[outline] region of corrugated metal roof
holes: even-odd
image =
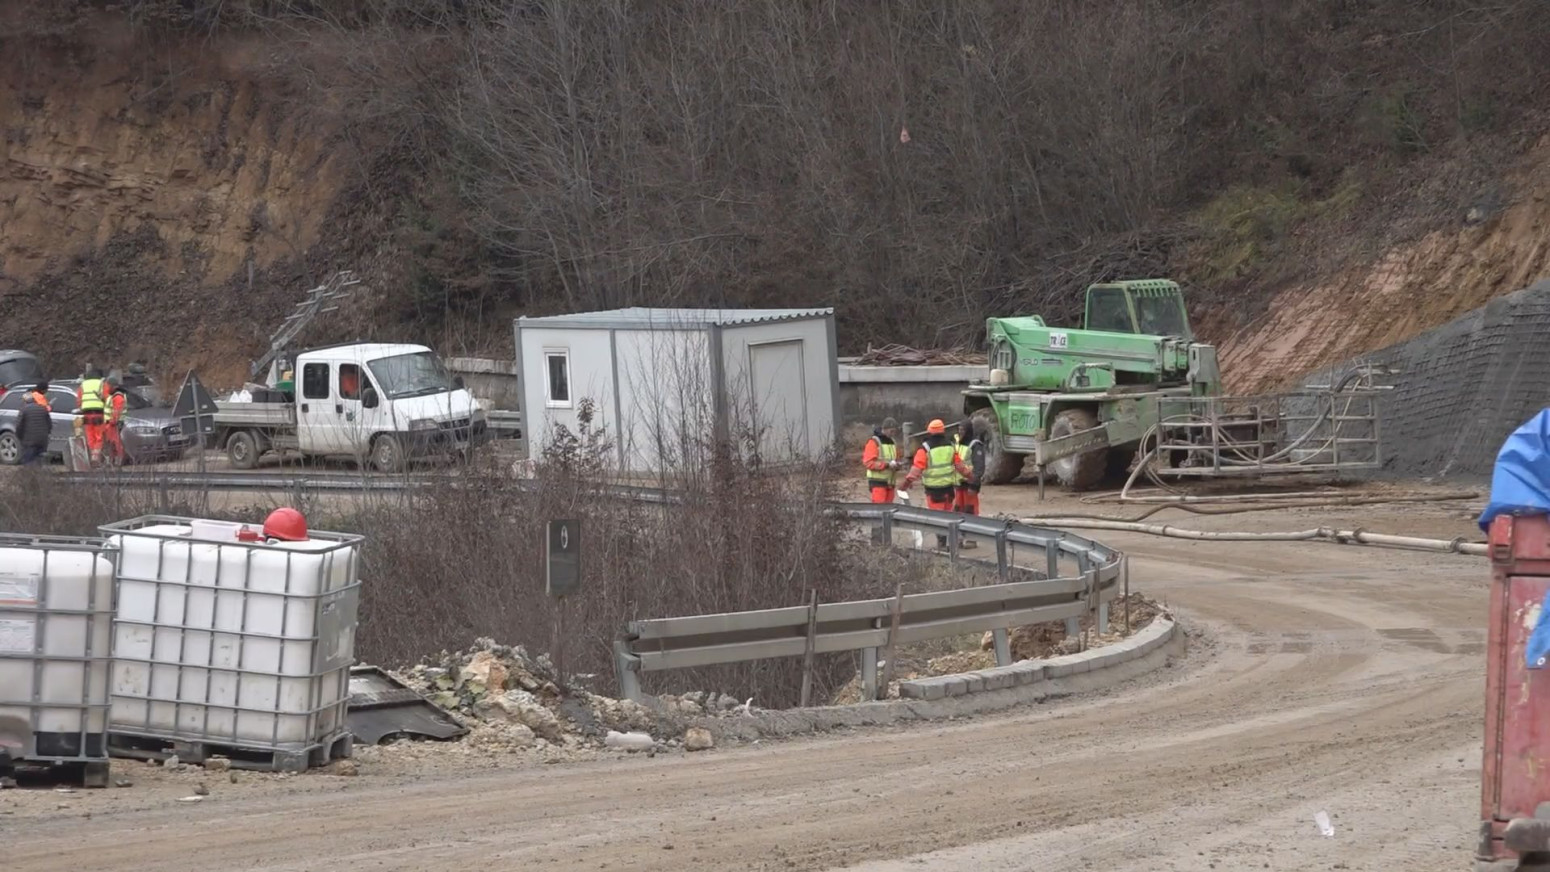
[[[833,314],[833,308],[791,309],[708,309],[631,307],[620,309],[540,317],[524,317],[517,319],[525,326],[573,328],[647,328],[668,329],[699,328],[712,325],[732,326],[826,317]]]

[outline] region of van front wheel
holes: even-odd
[[[371,464],[377,471],[385,473],[395,473],[401,471],[404,467],[404,455],[399,438],[391,434],[381,434],[373,441],[371,453]]]

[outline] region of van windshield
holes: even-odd
[[[453,390],[452,378],[439,358],[432,352],[426,351],[380,358],[369,362],[368,367],[380,389],[388,398],[400,398],[446,392]]]

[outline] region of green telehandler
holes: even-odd
[[[1179,286],[1166,278],[1096,283],[1087,289],[1083,328],[1049,327],[1038,315],[987,319],[988,379],[964,390],[964,413],[987,438],[986,484],[1008,483],[1018,477],[1031,457],[1042,481],[1046,471],[1070,490],[1090,490],[1109,474],[1128,470],[1140,451],[1156,472],[1195,476],[1297,472],[1337,472],[1378,466],[1376,406],[1368,392],[1372,375],[1365,371],[1332,389],[1256,398],[1223,398],[1215,347],[1195,341]]]

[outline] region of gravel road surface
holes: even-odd
[[[1477,817],[1487,567],[1483,559],[1319,544],[1219,544],[1097,532],[1131,554],[1134,587],[1173,606],[1194,635],[1190,653],[1170,668],[1106,692],[964,721],[720,748],[703,754],[597,758],[553,765],[474,759],[450,749],[387,762],[361,761],[359,777],[312,774],[295,778],[195,773],[163,775],[138,762],[117,767],[136,781],[134,788],[97,791],[10,790],[0,794],[1,867],[22,872],[114,870],[330,870],[582,869],[589,870],[1177,870],[1240,869],[1461,870],[1467,868]],[[1322,522],[1430,536],[1474,535],[1468,519],[1478,503],[1445,503],[1195,517],[1171,514],[1157,520],[1209,529],[1296,529]],[[987,510],[1032,513],[1030,488],[987,489]],[[197,780],[209,781],[210,795],[195,803],[178,802]],[[1333,818],[1335,837],[1321,837],[1313,816],[1323,809]]]

